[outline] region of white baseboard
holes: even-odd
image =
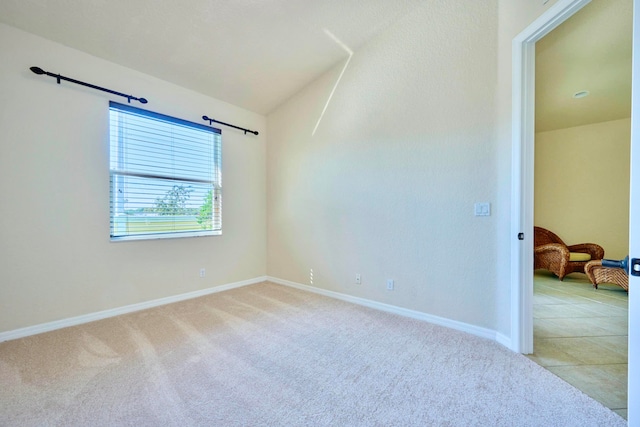
[[[125,306],[54,321],[0,333],[0,342],[17,339],[63,328],[91,322],[120,315],[164,305],[241,287],[258,283],[268,280],[265,276],[242,281],[236,282],[196,291],[129,305]]]
[[[510,339],[502,334],[499,334],[493,330],[425,313],[388,304],[323,289],[290,281],[268,276],[267,280],[271,282],[307,291],[333,298],[353,303],[359,305],[415,319],[450,328],[495,341],[509,348]]]
[[[256,278],[158,299],[78,316],[45,323],[0,333],[0,342],[12,340],[107,318],[169,304],[266,281],[287,286],[387,312],[427,322],[465,332],[481,337],[493,340],[510,349],[511,341],[509,337],[492,330],[437,316],[388,304],[323,289],[290,281],[268,276],[263,276]]]
[[[496,333],[496,341],[500,344],[514,351],[512,347],[512,342],[511,338],[505,335],[500,333]]]

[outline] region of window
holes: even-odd
[[[221,235],[221,130],[110,101],[110,232],[112,240],[121,240],[212,235]]]

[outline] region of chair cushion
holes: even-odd
[[[569,261],[572,262],[576,261],[577,262],[582,262],[591,260],[591,255],[586,253],[570,252],[570,257]]]

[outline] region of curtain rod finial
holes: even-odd
[[[29,69],[34,73],[40,75],[45,74],[45,71],[38,67],[34,66]]]

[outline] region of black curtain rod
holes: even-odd
[[[60,84],[62,80],[68,81],[74,83],[84,86],[99,90],[127,98],[128,102],[130,103],[132,99],[138,101],[143,104],[146,104],[148,101],[144,98],[138,98],[131,95],[127,95],[123,93],[115,91],[91,84],[87,83],[67,77],[45,71],[38,67],[34,66],[29,69],[34,73],[40,75],[46,74],[57,79],[57,83]]]
[[[240,130],[244,131],[245,135],[248,132],[258,136],[259,132],[240,127],[230,124],[223,122],[210,118],[205,115],[201,117],[203,118],[202,119],[206,121],[209,121],[209,125],[212,125],[212,123],[216,123],[231,127]]]

